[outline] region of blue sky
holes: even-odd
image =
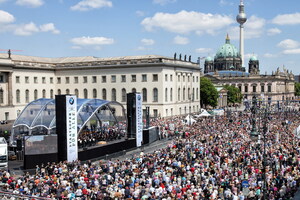
[[[238,48],[238,41],[239,29],[235,18],[238,13],[239,0],[95,0],[0,0],[0,49],[8,49],[21,50],[12,53],[33,56],[50,57],[83,56],[108,57],[153,54],[173,57],[174,53],[192,56],[192,60],[196,62],[198,57],[214,56],[219,47],[224,44],[226,35],[228,32],[233,44]],[[300,62],[300,0],[244,0],[245,8],[248,20],[245,24],[245,63],[247,63],[250,56],[254,54],[260,61],[261,73],[271,72],[284,66],[295,74],[300,74],[300,70],[298,66]]]

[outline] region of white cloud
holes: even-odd
[[[181,45],[185,45],[189,43],[189,39],[187,37],[177,36],[173,39],[173,43]]]
[[[194,51],[197,53],[208,53],[212,52],[212,49],[210,48],[198,48]]]
[[[24,36],[29,36],[35,33],[42,32],[51,32],[54,34],[59,34],[60,32],[60,31],[56,29],[54,24],[52,23],[45,24],[41,25],[38,27],[35,23],[31,22],[27,24],[15,25],[11,25],[10,28],[14,33],[15,35]]]
[[[156,4],[165,5],[169,3],[173,3],[177,1],[175,0],[153,0],[153,3]]]
[[[267,58],[272,58],[277,57],[277,55],[269,53],[265,53],[263,56]]]
[[[260,18],[254,15],[252,15],[246,23],[245,26],[246,27],[249,29],[259,29],[264,27],[265,23],[266,20],[262,18]]]
[[[54,34],[58,34],[61,32],[57,29],[56,29],[54,24],[53,23],[49,23],[38,26],[33,22],[32,22],[25,24],[15,24],[13,23],[15,20],[14,16],[7,12],[2,10],[0,10],[0,32],[11,32],[16,35],[23,36],[29,36],[35,33],[42,32],[51,32]]]
[[[277,44],[277,46],[285,49],[294,49],[300,46],[300,43],[297,41],[289,39],[285,39],[287,40],[284,40]]]
[[[245,24],[244,33],[244,38],[246,39],[259,38],[264,32],[264,27],[266,23],[266,20],[253,15],[254,16],[251,16]],[[231,39],[239,39],[239,27],[235,26],[233,27],[231,27],[228,31]]]
[[[107,0],[83,0],[81,1],[75,5],[71,7],[71,10],[80,11],[86,11],[99,8],[106,7],[112,7],[112,2]]]
[[[277,15],[274,19],[273,17],[272,23],[280,25],[293,25],[300,24],[300,13],[295,13],[291,14],[289,14]]]
[[[0,24],[3,23],[11,23],[15,21],[15,20],[14,16],[7,12],[2,10],[0,10]]]
[[[147,46],[151,45],[154,45],[155,41],[152,39],[142,39],[141,42],[143,45],[149,45]]]
[[[192,11],[188,12],[188,11],[183,10],[175,14],[165,13],[161,12],[157,13],[152,17],[145,18],[141,23],[147,31],[152,31],[156,28],[160,28],[167,31],[182,34],[186,34],[191,32],[200,33],[204,33],[213,34],[215,31],[234,23],[234,20],[229,16],[216,14],[212,14],[208,13],[208,14],[197,12]]]
[[[290,39],[285,39],[287,40],[284,40],[277,44],[278,47],[284,48],[285,49],[281,52],[284,54],[300,54],[300,42]]]
[[[54,34],[59,34],[60,32],[60,31],[56,29],[54,24],[52,23],[47,23],[49,24],[44,24],[40,26],[40,30],[43,32],[52,32]]]
[[[22,6],[33,7],[33,8],[42,6],[44,4],[43,0],[17,0],[16,3],[18,5]]]
[[[263,33],[263,29],[265,25],[266,21],[265,19],[254,16],[251,16],[248,21],[245,25],[245,38],[248,39],[252,38],[256,38],[260,37]]]
[[[300,54],[300,48],[296,48],[298,49],[287,49],[283,51],[283,54]]]
[[[110,38],[102,37],[91,37],[87,36],[89,37],[84,37],[72,38],[71,41],[73,44],[81,46],[85,46],[100,45],[109,45],[114,43],[114,39]]]
[[[14,34],[16,35],[23,36],[29,36],[33,34],[34,33],[39,32],[39,28],[32,22],[31,22],[27,24],[20,25],[14,30]]]
[[[44,24],[39,26],[34,23],[35,22],[29,22],[31,23],[23,24],[2,24],[0,30],[0,32],[11,32],[15,35],[22,36],[28,36],[32,35],[36,33],[43,32],[50,32],[53,34],[59,34],[60,32],[60,31],[56,29],[53,23]]]
[[[271,36],[272,35],[280,34],[282,31],[280,29],[276,28],[271,28],[267,30],[267,34]]]

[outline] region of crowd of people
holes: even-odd
[[[183,118],[178,116],[172,118],[151,120],[151,125],[160,127],[160,131],[163,137],[173,137],[165,148],[158,149],[153,152],[142,152],[131,158],[113,161],[103,160],[83,163],[79,161],[70,162],[50,163],[37,167],[36,172],[32,175],[28,173],[18,177],[11,176],[8,172],[1,172],[0,180],[3,184],[2,190],[17,194],[29,195],[35,197],[45,197],[51,199],[113,199],[184,200],[251,200],[262,199],[264,194],[268,200],[287,200],[292,199],[300,184],[300,151],[299,140],[295,135],[294,130],[300,125],[300,116],[298,111],[270,113],[267,118],[262,115],[257,117],[257,131],[265,134],[265,139],[260,144],[250,139],[251,123],[251,112],[232,112],[228,115],[203,118],[198,118],[196,122],[190,125],[183,122]]]

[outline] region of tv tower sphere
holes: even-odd
[[[236,18],[237,22],[241,25],[242,25],[247,21],[247,17],[244,11],[244,5],[242,0],[241,1],[239,7],[239,13]]]

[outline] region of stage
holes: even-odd
[[[100,141],[94,146],[89,146],[78,149],[78,159],[81,161],[94,160],[105,157],[107,155],[119,153],[121,154],[125,151],[136,148],[137,146],[135,138],[130,138],[128,139],[123,138],[116,140],[105,143]],[[49,162],[58,162],[59,158],[58,153],[46,154],[40,154],[24,155],[24,169],[30,169],[34,168],[38,165],[45,164]],[[157,127],[150,127],[143,130],[143,145],[150,144],[158,140],[159,139],[158,135],[158,131],[159,131]]]
[[[93,160],[97,159],[98,158],[103,157],[109,154],[113,154],[117,152],[123,152],[123,150],[127,150],[132,149],[136,147],[136,141],[133,137],[133,139],[127,139],[123,138],[121,139],[108,142],[105,144],[99,144],[92,146],[81,148],[78,151],[78,158],[80,161]],[[58,157],[57,153],[54,153],[50,154],[42,154],[28,155],[24,155],[24,169],[32,169],[36,167],[36,165],[47,164],[45,163],[52,162],[58,162]]]
[[[136,147],[136,140],[134,139],[127,139],[129,140],[124,139],[120,139],[120,140],[111,141],[106,144],[98,144],[94,146],[86,147],[78,150],[78,159],[82,161],[94,159],[101,157],[102,157],[108,154],[112,154],[117,152],[121,152],[124,150],[126,150],[131,149]]]

